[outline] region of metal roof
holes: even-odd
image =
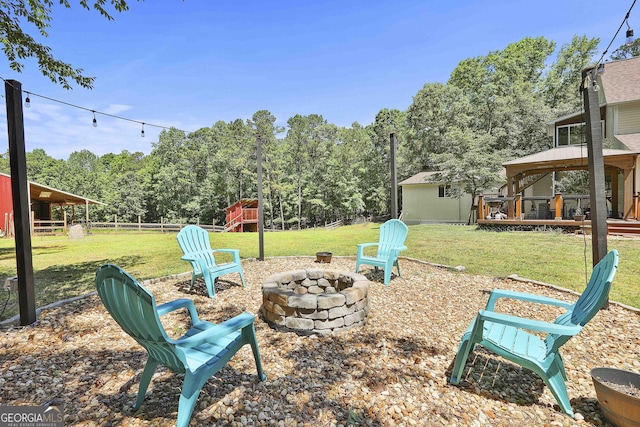
[[[32,200],[37,200],[53,204],[70,205],[77,205],[94,204],[105,205],[104,203],[70,193],[44,185],[36,183],[32,181],[28,181],[31,199]],[[11,176],[1,172],[0,175],[11,179]]]

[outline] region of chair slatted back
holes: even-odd
[[[378,258],[387,258],[390,256],[397,257],[397,251],[393,249],[399,246],[403,246],[408,233],[408,228],[401,220],[393,219],[386,222],[381,226],[380,231],[379,243],[377,255]]]
[[[96,276],[96,283],[97,291],[106,309],[123,330],[133,338],[142,346],[156,359],[173,371],[179,373],[185,372],[183,360],[181,352],[171,343],[160,321],[156,308],[155,297],[127,273],[115,265],[107,264],[100,268]]]
[[[210,243],[208,232],[199,226],[191,225],[185,227],[178,233],[177,238],[179,245],[185,255],[191,255],[204,260],[210,269],[217,266]],[[194,269],[197,274],[203,274],[198,263],[192,263]]]
[[[618,263],[618,252],[612,249],[594,268],[589,281],[585,290],[577,301],[569,310],[558,317],[554,323],[571,326],[584,326],[592,319],[603,306],[607,300],[611,287],[612,282],[616,272]],[[562,336],[554,334],[549,334],[545,340],[547,347],[547,354],[554,352],[558,349],[572,337],[568,336]]]

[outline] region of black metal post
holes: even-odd
[[[589,68],[582,71],[582,86],[586,117],[586,139],[588,151],[589,182],[590,194],[590,217],[592,229],[592,261],[594,266],[607,254],[607,226],[606,217],[607,213],[604,165],[602,147],[602,135],[601,120],[598,94],[596,90],[597,78],[594,68]]]
[[[390,158],[391,180],[391,219],[398,219],[398,193],[397,178],[396,155],[396,137],[395,133],[390,133]]]
[[[21,83],[14,80],[6,80],[5,85],[7,121],[10,162],[12,196],[14,217],[16,258],[18,281],[18,294],[21,325],[28,325],[36,322],[36,312],[30,224],[29,192],[27,176],[22,101]]]
[[[258,260],[263,261],[264,259],[264,229],[263,210],[262,167],[262,143],[261,138],[259,135],[257,138],[257,149],[256,153],[257,161],[257,170],[258,190],[257,188],[258,196],[258,223],[259,245],[259,253]]]

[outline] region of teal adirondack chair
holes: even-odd
[[[197,278],[203,277],[207,288],[208,294],[212,299],[215,295],[215,281],[220,276],[235,272],[239,273],[243,287],[245,287],[245,281],[244,277],[238,249],[219,249],[213,250],[210,245],[208,232],[199,226],[190,225],[185,227],[178,233],[177,238],[178,243],[183,252],[182,260],[189,261],[193,269],[192,273],[190,290],[192,289]],[[233,261],[222,264],[217,264],[215,258],[215,253],[229,253],[233,255]]]
[[[222,368],[243,345],[248,344],[252,347],[259,380],[265,380],[254,328],[254,316],[245,312],[219,324],[199,320],[193,301],[189,299],[180,299],[157,306],[152,294],[118,266],[108,264],[101,267],[96,274],[96,285],[98,293],[104,305],[116,322],[148,352],[148,359],[141,377],[135,410],[140,408],[152,377],[158,364],[162,364],[175,373],[184,373],[184,380],[179,402],[177,422],[178,427],[187,427],[197,398],[205,382]],[[170,339],[160,321],[160,316],[182,308],[187,309],[191,318],[191,327],[184,336],[177,339]]]
[[[390,281],[393,266],[395,265],[400,277],[400,270],[398,262],[399,252],[408,249],[404,244],[408,232],[408,228],[401,220],[393,219],[384,223],[380,229],[379,243],[365,243],[357,245],[356,274],[362,264],[374,266],[377,272],[378,267],[383,268],[384,272],[384,285],[388,285]],[[365,248],[377,246],[377,252],[375,256],[369,256],[365,255]]]
[[[568,396],[565,381],[567,379],[563,361],[559,352],[560,347],[580,331],[585,324],[594,317],[607,300],[611,285],[617,269],[618,261],[618,254],[616,250],[611,250],[594,268],[586,289],[574,304],[542,296],[513,291],[493,290],[490,295],[485,310],[481,310],[463,335],[456,357],[450,380],[452,384],[457,384],[461,381],[464,368],[469,354],[478,344],[500,356],[533,371],[543,379],[558,402],[563,412],[573,417],[573,413]],[[561,307],[567,310],[552,323],[502,314],[494,311],[494,305],[499,298],[507,298]],[[546,335],[544,340],[526,330],[541,332]]]

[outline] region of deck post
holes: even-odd
[[[556,193],[555,198],[555,220],[562,220],[562,211],[563,201],[561,193]]]
[[[524,217],[522,211],[522,196],[519,192],[519,194],[516,194],[515,199],[516,219],[522,220]]]
[[[262,142],[261,137],[259,134],[257,137],[256,155],[257,159],[257,172],[258,186],[257,190],[258,196],[258,224],[259,246],[259,252],[258,261],[264,261],[264,244],[263,201],[263,191],[262,187],[263,183],[262,178]]]
[[[597,72],[595,66],[582,70],[582,83],[581,87],[585,106],[586,138],[588,153],[589,186],[590,192],[590,214],[592,230],[592,265],[594,266],[607,254],[606,195],[604,165],[602,145],[602,134],[601,119],[598,93],[595,88],[597,84]]]
[[[482,194],[481,196],[480,194],[478,197],[478,219],[484,219],[486,218],[485,207]]]
[[[639,193],[636,193],[634,197],[634,209],[635,207],[634,218],[635,220],[639,220],[640,218],[640,200]]]
[[[20,318],[20,324],[24,326],[36,322],[35,285],[32,257],[32,249],[30,231],[30,205],[29,186],[27,174],[21,83],[15,80],[5,80],[5,91],[6,111],[12,196],[12,204],[14,216],[14,227],[16,262],[16,268],[18,279],[18,295]]]
[[[393,131],[390,135],[390,161],[391,183],[391,219],[398,219],[398,192],[397,177],[396,154],[396,150],[397,144],[396,139],[396,135]]]

